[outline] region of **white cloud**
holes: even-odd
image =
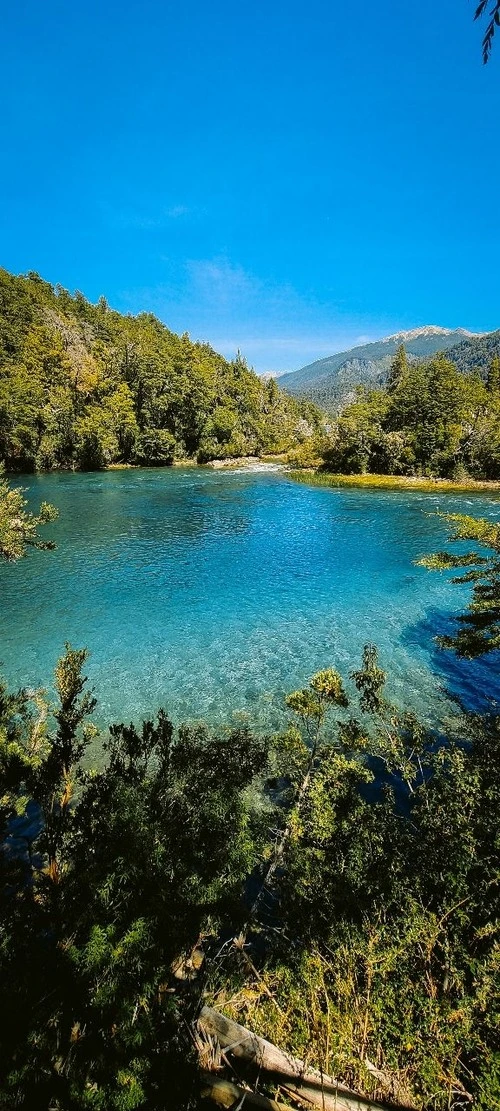
[[[177,220],[190,214],[190,209],[185,204],[175,204],[155,210],[144,211],[125,206],[114,206],[104,201],[100,206],[103,217],[108,226],[121,230],[139,230],[150,231],[166,229],[173,220]]]
[[[189,214],[190,210],[187,205],[180,204],[176,204],[167,209],[165,213],[166,216],[171,219],[177,219],[181,217],[185,216]]]
[[[224,255],[188,259],[180,270],[166,256],[161,255],[166,280],[153,288],[129,291],[123,294],[124,307],[133,312],[150,309],[175,331],[188,331],[193,338],[208,342],[223,354],[231,358],[239,349],[258,372],[293,370],[315,360],[378,338],[396,330],[392,322],[374,322],[370,333],[361,330],[372,321],[347,315],[343,306],[326,303],[312,293],[305,297],[290,285],[261,279]]]
[[[186,267],[190,282],[205,307],[209,306],[224,310],[233,309],[243,304],[247,306],[255,300],[261,290],[261,284],[250,276],[242,267],[232,265],[224,256],[212,259],[190,260],[186,263]]]

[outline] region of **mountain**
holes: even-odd
[[[47,283],[34,273],[17,277],[0,268],[0,460],[8,469],[24,471],[64,468],[98,469],[112,463],[162,465],[187,459],[202,461],[286,451],[314,431],[319,415],[310,404],[284,394],[273,380],[265,383],[238,357],[230,363],[207,344],[174,334],[152,314],[124,315],[111,309],[104,298],[92,305],[84,296]]]
[[[400,345],[403,344],[411,361],[422,360],[440,352],[464,346],[463,361],[470,357],[475,343],[485,340],[487,336],[478,335],[463,329],[446,329],[431,325],[408,331],[402,331],[384,339],[350,349],[314,362],[293,373],[280,376],[279,386],[292,395],[306,397],[327,408],[336,408],[349,400],[356,386],[361,384],[375,386],[384,382],[393,357]]]
[[[465,339],[447,352],[447,357],[463,372],[478,370],[484,379],[493,357],[500,357],[500,329],[493,332]]]

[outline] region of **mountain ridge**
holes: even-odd
[[[343,351],[313,362],[292,373],[280,376],[280,387],[292,395],[306,397],[324,406],[341,406],[348,400],[358,385],[378,386],[384,382],[392,360],[399,346],[404,344],[410,362],[431,357],[439,352],[445,352],[452,359],[451,350],[460,349],[460,359],[456,362],[464,369],[471,366],[476,347],[481,348],[481,366],[488,351],[489,338],[497,336],[496,332],[477,333],[464,328],[449,329],[434,325],[426,325],[419,328],[398,332],[384,338]]]

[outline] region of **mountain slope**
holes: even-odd
[[[335,407],[349,399],[355,387],[360,384],[377,385],[384,381],[392,359],[399,346],[403,344],[411,360],[424,359],[440,351],[446,351],[462,343],[472,343],[484,337],[477,337],[463,329],[450,330],[433,326],[429,326],[399,333],[376,342],[356,347],[312,363],[293,373],[281,376],[279,380],[280,386],[292,395],[305,396],[327,407]]]
[[[265,383],[239,357],[230,363],[206,344],[192,342],[187,335],[177,336],[150,313],[127,317],[109,308],[103,297],[95,306],[78,293],[73,296],[60,287],[51,286],[35,274],[16,277],[0,269],[0,460],[11,470],[50,469],[60,467],[99,468],[115,462],[161,465],[188,458],[205,460],[288,450],[313,431],[316,418],[311,406],[283,393],[274,381]]]
[[[500,357],[500,329],[487,334],[465,339],[447,352],[447,357],[463,372],[474,370],[479,372],[484,379],[493,357]]]

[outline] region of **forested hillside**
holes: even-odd
[[[473,339],[470,333],[462,329],[451,330],[435,326],[427,326],[399,333],[377,341],[361,345],[314,362],[299,370],[281,377],[280,384],[286,391],[295,396],[306,396],[329,408],[336,408],[348,399],[357,385],[378,385],[385,381],[391,362],[402,342],[410,361],[419,361],[451,348],[463,340]]]
[[[500,358],[492,357],[484,377],[476,371],[460,371],[447,355],[419,364],[410,363],[402,346],[391,364],[386,385],[375,389],[358,387],[354,399],[330,425],[328,436],[316,438],[295,452],[296,463],[314,465],[312,451],[316,450],[325,468],[338,473],[367,473],[454,478],[495,479],[500,478]]]
[[[404,346],[409,363],[417,364],[432,358],[437,354],[446,353],[447,359],[463,372],[476,371],[484,378],[492,358],[500,355],[500,331],[479,335],[472,335],[462,329],[450,330],[434,327],[428,327],[397,335],[322,359],[280,379],[280,386],[294,396],[306,398],[329,411],[337,412],[354,399],[357,386],[378,387],[386,383],[392,360],[400,345]]]
[[[263,383],[239,356],[230,363],[206,344],[192,342],[187,335],[177,336],[149,312],[128,317],[110,309],[103,297],[94,306],[79,292],[73,296],[59,286],[53,287],[34,273],[18,277],[0,269],[0,458],[10,470],[39,470],[66,467],[97,469],[116,462],[161,465],[192,457],[201,462],[213,459],[286,450],[310,434],[319,416],[312,406],[284,395],[273,381]]]
[[[500,356],[500,329],[489,334],[464,339],[450,350],[447,356],[460,371],[467,372],[476,370],[483,378],[487,377],[488,369],[493,358]]]

